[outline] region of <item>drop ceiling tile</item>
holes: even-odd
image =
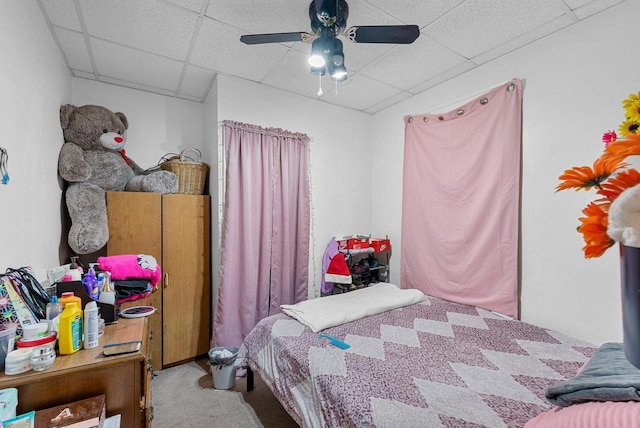
[[[594,0],[589,2],[583,6],[577,8],[574,12],[579,19],[583,19],[590,16],[602,11],[610,7],[622,2],[624,0]]]
[[[556,0],[550,0],[524,1],[516,2],[512,0],[467,0],[435,22],[424,28],[422,32],[443,45],[467,58],[471,58],[502,44],[547,22],[558,17],[567,12],[563,3]]]
[[[421,28],[434,21],[465,0],[451,0],[447,1],[437,0],[426,0],[421,1],[409,0],[396,0],[392,2],[385,0],[367,0],[373,5],[391,15],[397,18],[404,23],[417,25]]]
[[[90,42],[94,56],[97,72],[101,76],[142,85],[147,87],[156,88],[168,91],[175,91],[184,65],[180,62],[130,48],[107,42],[99,39],[91,38]]]
[[[307,62],[307,56],[297,51],[293,50],[286,54],[261,82],[268,85],[305,96],[310,97],[315,97],[318,91],[319,85],[319,77],[311,74],[309,65]],[[323,87],[328,85],[328,80],[323,77],[322,82]]]
[[[441,83],[451,79],[464,73],[476,67],[477,65],[471,61],[466,61],[446,70],[442,73],[423,82],[409,89],[410,93],[417,94],[437,85]]]
[[[213,71],[193,66],[188,66],[183,80],[179,90],[180,94],[194,96],[203,99],[205,94],[207,93],[216,74]]]
[[[112,78],[105,76],[101,76],[98,80],[104,83],[114,84],[114,85],[136,89],[144,91],[172,97],[176,95],[174,91],[166,90],[134,82],[121,80],[116,78]]]
[[[464,62],[465,58],[421,35],[412,45],[398,45],[383,57],[361,70],[361,73],[387,84],[406,90],[417,85],[421,82],[436,76],[451,68]]]
[[[202,21],[191,56],[191,63],[195,65],[244,78],[256,81],[260,81],[289,50],[279,44],[247,45],[240,42],[239,38],[241,34],[240,30],[225,24],[207,18]]]
[[[594,3],[594,1],[592,0],[564,0],[564,1],[571,10],[574,10],[585,5],[590,3]]]
[[[254,34],[288,32],[311,32],[309,13],[309,2],[285,0],[244,0],[240,1],[218,0],[210,0],[206,15],[218,21],[223,22],[242,30],[242,34]]]
[[[563,28],[575,23],[575,19],[569,14],[565,14],[528,32],[508,41],[505,43],[482,53],[472,58],[473,62],[479,65],[487,62],[528,44]]]
[[[349,14],[346,27],[372,25],[400,25],[405,23],[382,10],[370,4],[366,1],[360,0],[348,0]]]
[[[182,7],[199,13],[203,5],[203,0],[167,0],[170,2]]]
[[[70,68],[87,72],[92,73],[93,69],[83,35],[77,32],[58,27],[55,27],[54,31],[66,59]]]
[[[380,103],[368,108],[364,111],[368,113],[373,114],[378,112],[393,105],[411,97],[413,94],[406,92],[401,92],[389,98]]]
[[[369,78],[360,74],[355,74],[348,77],[346,81],[338,83],[336,94],[335,84],[331,83],[329,87],[324,87],[324,94],[321,99],[332,104],[339,105],[357,110],[364,110],[370,107],[378,104],[398,94],[399,90],[385,84]]]
[[[95,0],[85,0],[80,3],[89,34],[92,36],[171,58],[182,60],[186,58],[198,17],[195,13],[189,12],[174,5],[156,0],[111,0],[107,1]]]
[[[51,24],[62,27],[78,31],[82,31],[81,25],[74,5],[72,0],[39,0],[46,13]]]

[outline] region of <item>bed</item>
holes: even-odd
[[[424,300],[327,328],[306,325],[286,314],[278,314],[262,319],[244,341],[240,353],[250,372],[259,374],[286,410],[302,427],[522,427],[532,418],[555,407],[545,399],[545,390],[556,383],[572,378],[598,348],[593,345],[558,333],[504,317],[489,311],[423,295]],[[317,335],[319,330],[351,345],[348,349],[340,349]],[[352,304],[353,313],[360,308],[359,304]]]

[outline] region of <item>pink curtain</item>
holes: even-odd
[[[405,139],[401,244],[401,287],[415,288],[433,296],[494,311],[518,318],[518,274],[521,128],[521,82],[517,78],[447,113],[405,116]]]
[[[238,346],[259,320],[280,311],[280,304],[293,304],[307,299],[310,228],[310,190],[308,166],[309,138],[303,134],[229,121],[224,121],[224,132],[227,170],[224,219],[222,236],[219,293],[213,329],[215,346]]]

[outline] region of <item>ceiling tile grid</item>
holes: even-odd
[[[240,42],[240,35],[287,32],[311,32],[309,13],[310,0],[37,0],[46,22],[72,75],[199,102],[204,101],[217,74],[228,74],[336,105],[370,113],[374,113],[427,89],[625,1],[638,0],[547,0],[525,1],[501,0],[348,0],[349,14],[346,26],[416,24],[422,33],[414,43],[408,45],[352,43],[340,35],[349,79],[337,85],[326,76],[320,78],[311,74],[307,59],[312,43],[295,42],[249,45]],[[320,85],[324,93],[318,95]]]

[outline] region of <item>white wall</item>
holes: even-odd
[[[575,231],[582,209],[596,194],[569,191],[554,193],[558,176],[572,166],[591,165],[602,151],[601,135],[606,131],[617,127],[624,117],[621,100],[640,90],[638,75],[640,60],[630,45],[640,12],[640,2],[628,1],[607,12],[591,18],[476,69],[464,75],[424,92],[373,116],[372,127],[376,156],[373,160],[375,169],[389,171],[385,176],[373,176],[375,207],[390,207],[373,211],[373,233],[390,233],[394,247],[392,262],[392,280],[399,280],[402,165],[404,130],[403,115],[438,111],[447,104],[447,111],[454,109],[451,103],[516,77],[526,80],[523,97],[522,268],[522,320],[597,343],[622,340],[618,254],[617,246],[598,259],[583,259],[581,235]]]
[[[202,104],[189,101],[80,78],[72,78],[72,104],[80,106],[90,104],[101,105],[113,111],[120,111],[127,117],[129,124],[125,149],[128,156],[144,169],[156,166],[162,157],[170,152],[176,154],[184,149],[194,147],[201,151],[203,139]]]
[[[7,150],[9,157],[8,167],[10,178],[9,185],[0,185],[0,270],[30,265],[36,269],[39,277],[49,267],[58,265],[58,253],[61,229],[60,207],[62,194],[57,175],[57,159],[62,140],[59,118],[59,106],[70,99],[70,77],[46,25],[40,10],[35,1],[3,0],[0,4],[0,50],[2,61],[0,72],[0,120],[2,126],[2,137],[0,145]]]
[[[315,272],[311,272],[315,285],[315,290],[310,289],[310,295],[319,292],[322,256],[331,237],[358,232],[370,234],[372,204],[370,192],[371,138],[370,115],[330,105],[320,101],[303,97],[244,80],[225,76],[218,76],[217,83],[218,107],[218,121],[231,120],[267,127],[280,128],[295,132],[302,132],[312,138],[310,158],[312,187],[313,241],[312,255],[315,261]],[[214,118],[206,117],[207,122]]]

